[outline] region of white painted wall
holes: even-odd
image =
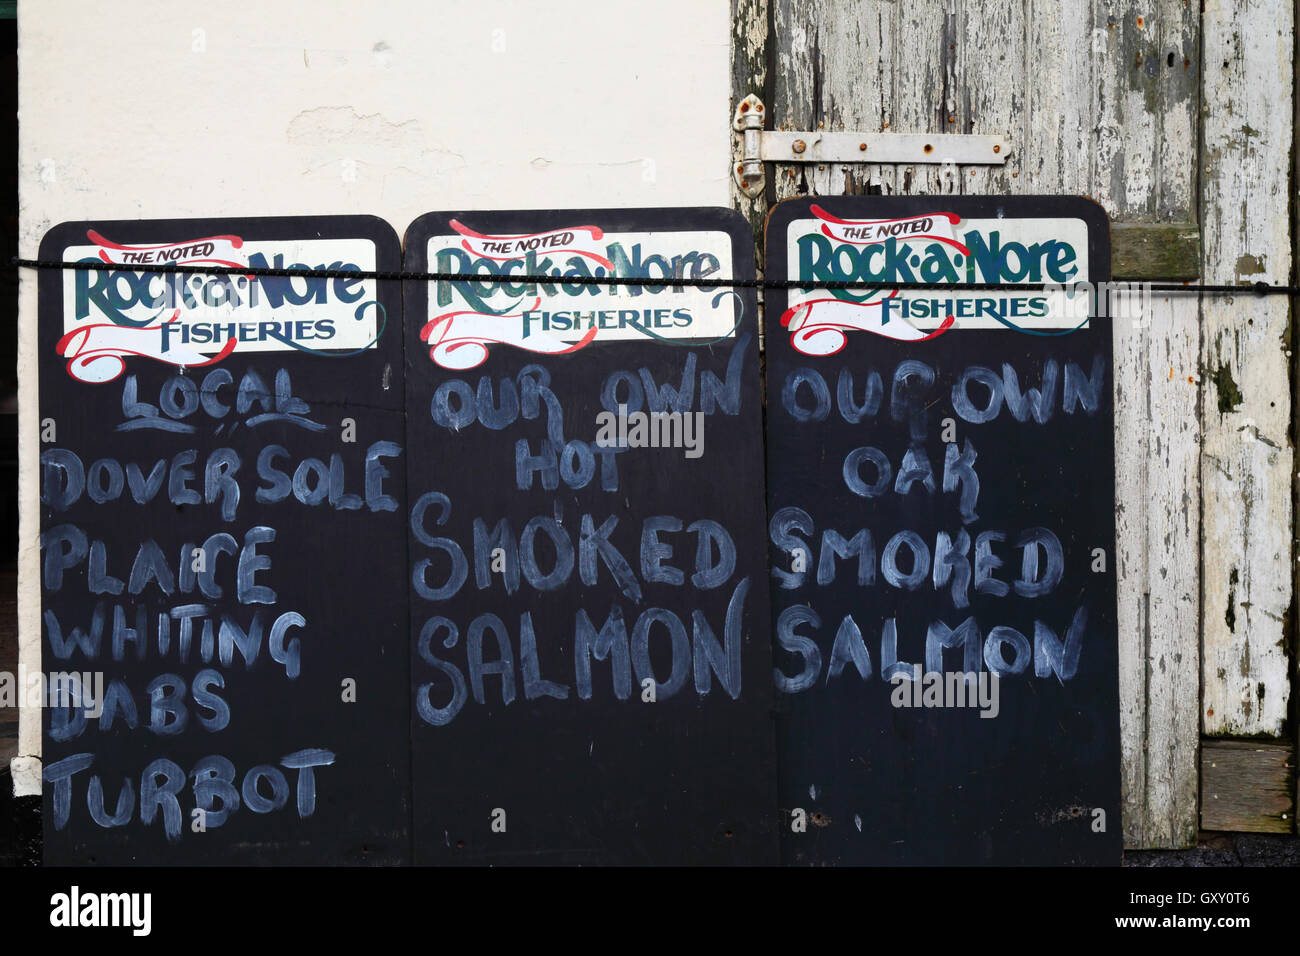
[[[19,0],[20,256],[35,258],[41,237],[53,225],[67,220],[368,213],[384,217],[401,234],[415,217],[429,210],[689,205],[729,206],[729,5],[727,0],[547,0],[387,0],[365,3],[341,0],[119,0]],[[20,496],[19,615],[21,664],[34,672],[40,663],[39,548],[35,273],[25,269],[20,290]],[[40,713],[23,711],[13,775],[16,794],[40,793]]]

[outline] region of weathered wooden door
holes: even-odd
[[[736,102],[755,92],[766,104],[768,128],[994,134],[1010,144],[1004,166],[771,163],[762,197],[733,196],[758,229],[772,203],[792,196],[852,194],[1080,194],[1099,200],[1111,216],[1115,278],[1285,283],[1291,279],[1293,243],[1289,199],[1293,137],[1293,7],[1284,0],[1221,2],[1090,0],[733,0],[733,93]],[[1116,478],[1125,842],[1130,847],[1185,846],[1203,829],[1292,830],[1294,816],[1290,682],[1293,665],[1293,472],[1290,303],[1285,296],[1157,295],[1140,320],[1115,322]]]

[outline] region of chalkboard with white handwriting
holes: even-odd
[[[407,270],[462,274],[467,278],[407,285],[408,484],[410,491],[413,830],[416,862],[488,864],[773,863],[777,861],[769,621],[763,536],[761,414],[754,292],[677,285],[673,280],[753,276],[749,226],[725,209],[430,213],[406,233]],[[581,284],[588,277],[644,279],[631,285]]]
[[[1081,198],[868,197],[796,199],[776,207],[767,224],[767,278],[879,284],[872,288],[772,290],[767,299],[767,457],[783,860],[802,864],[1119,863],[1120,846],[1111,323],[1095,317],[1086,287],[1109,278],[1108,226],[1101,208]],[[960,288],[965,284],[1049,285],[1041,289]],[[940,288],[906,289],[893,284],[936,283]]]
[[[400,285],[348,274],[400,268],[399,240],[386,222],[354,217],[64,223],[48,232],[41,258],[106,265],[102,270],[44,270],[39,278],[42,657],[48,704],[43,716],[45,861],[52,864],[393,863],[409,859],[408,696],[402,335]],[[163,266],[339,270],[334,277],[158,274],[149,268]]]

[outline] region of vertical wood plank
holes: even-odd
[[[1150,383],[1146,368],[1152,338],[1143,323],[1119,322],[1113,332],[1116,472],[1116,561],[1123,818],[1126,847],[1167,846],[1159,837],[1159,821],[1153,820],[1150,808],[1151,789],[1148,772],[1148,728],[1150,604],[1146,589],[1149,573],[1149,548],[1147,514],[1150,472],[1143,466],[1151,451],[1151,435],[1146,414]],[[1191,639],[1199,639],[1194,629]]]
[[[1173,296],[1157,298],[1139,322],[1122,316],[1115,318],[1116,373],[1117,571],[1119,577],[1120,683],[1125,843],[1131,847],[1176,847],[1194,844],[1197,830],[1199,719],[1199,472],[1198,379],[1199,333],[1196,304]]]
[[[1154,53],[1159,79],[1155,89],[1158,126],[1157,155],[1157,182],[1149,217],[1160,222],[1198,222],[1198,171],[1200,88],[1203,71],[1200,41],[1201,18],[1199,5],[1188,0],[1161,0],[1157,24],[1159,41]],[[1150,75],[1150,60],[1144,60],[1143,73]]]
[[[1012,173],[1019,173],[1026,143],[1026,91],[1040,80],[1029,72],[1030,56],[1026,33],[1030,26],[1027,20],[1033,3],[1025,2],[999,4],[972,0],[963,0],[960,10],[960,32],[955,39],[956,75],[951,132],[1006,136],[1006,166],[971,166],[955,170],[961,193],[980,194],[1023,193]],[[1043,192],[1060,192],[1054,185]]]
[[[1205,374],[1203,473],[1204,489],[1202,719],[1206,735],[1278,735],[1282,731],[1289,699],[1288,617],[1292,594],[1292,480],[1294,456],[1290,438],[1290,306],[1286,297],[1204,297],[1202,365]],[[1203,23],[1205,60],[1202,220],[1205,281],[1215,283],[1246,281],[1287,282],[1290,276],[1289,179],[1294,127],[1290,83],[1293,47],[1293,6],[1290,0],[1206,0]]]
[[[1200,437],[1197,417],[1199,344],[1198,305],[1192,297],[1160,297],[1137,324],[1127,315],[1114,319],[1116,412],[1117,556],[1125,843],[1131,847],[1178,847],[1194,844],[1197,830],[1200,662]],[[1062,170],[1063,185],[1086,183],[1116,219],[1149,221],[1195,217],[1194,167],[1197,140],[1198,10],[1178,0],[1139,5],[1129,0],[1094,0],[1090,17],[1078,8],[1066,13],[1079,18],[1065,61],[1094,63],[1094,78],[1089,90],[1071,90],[1077,121],[1086,121],[1083,104],[1091,97],[1092,127],[1080,144],[1089,169]],[[1067,131],[1041,145],[1067,152],[1077,147]],[[1046,102],[1030,110],[1036,124],[1051,107]],[[1030,179],[1041,176],[1041,167],[1035,165]]]
[[[1129,0],[1096,0],[1092,19],[1094,42],[1100,54],[1096,127],[1091,156],[1091,183],[1094,195],[1116,218],[1145,218],[1152,206],[1158,187],[1156,165],[1158,133],[1159,71],[1153,76],[1147,72],[1149,63],[1158,67],[1153,39],[1161,11]]]
[[[947,117],[955,114],[956,0],[923,0],[893,4],[895,50],[891,73],[893,116],[889,129],[902,133],[943,133],[952,130]],[[903,194],[934,195],[957,192],[953,172],[932,164],[910,165],[894,166],[895,192]]]
[[[1292,190],[1300,188],[1300,60],[1293,49],[1292,61],[1293,121],[1292,138]],[[1297,368],[1300,363],[1300,357],[1295,354],[1300,338],[1292,322],[1289,347],[1293,350],[1290,359],[1292,372],[1291,411],[1292,435],[1300,428],[1300,389],[1295,388]],[[1300,772],[1296,772],[1293,757],[1293,811],[1291,816],[1293,831],[1300,836]],[[1300,257],[1300,203],[1292,202],[1291,233],[1293,256]],[[1300,591],[1300,553],[1292,568],[1293,606]],[[1293,508],[1300,509],[1300,470],[1293,480]],[[1294,753],[1300,754],[1300,720],[1293,727]],[[1300,676],[1300,658],[1291,662],[1292,681]],[[1293,643],[1293,651],[1300,656],[1300,643]],[[1291,624],[1293,639],[1297,622],[1293,619]],[[1293,533],[1293,543],[1297,539]]]
[[[1023,72],[1028,79],[1023,102],[1012,119],[1018,126],[1020,149],[1009,157],[1005,187],[1014,192],[1089,195],[1103,203],[1113,218],[1117,211],[1092,189],[1092,157],[1098,146],[1098,90],[1108,82],[1104,74],[1113,68],[1112,61],[1104,58],[1105,49],[1098,47],[1092,0],[1027,0],[1023,29]]]

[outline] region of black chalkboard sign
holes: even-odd
[[[1100,206],[1074,198],[839,197],[781,203],[767,225],[767,278],[882,282],[877,289],[771,291],[767,301],[767,416],[770,550],[778,710],[778,760],[784,860],[795,863],[950,864],[1119,863],[1120,848],[1111,323],[1089,315],[1087,290],[959,290],[962,283],[1095,283],[1109,278],[1108,224]],[[893,289],[906,282],[951,284],[953,289]]]
[[[683,287],[673,280],[752,275],[752,241],[744,221],[722,209],[435,212],[419,218],[406,233],[407,269],[464,274],[465,280],[407,284],[408,483],[410,490],[413,829],[417,863],[771,863],[777,861],[769,620],[763,540],[761,415],[755,298],[751,292]],[[645,278],[639,286],[582,285],[577,278]],[[519,282],[519,275],[553,275],[554,282]]]
[[[46,863],[393,863],[409,858],[407,637],[401,300],[398,283],[355,278],[158,275],[151,265],[396,270],[401,262],[397,236],[372,216],[64,223],[48,232],[40,258],[114,264],[113,270],[43,270],[39,278],[43,660],[52,705],[44,711],[43,810]]]

